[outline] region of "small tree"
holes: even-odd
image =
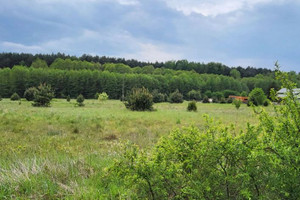
[[[54,96],[54,92],[52,90],[50,85],[44,84],[40,84],[38,87],[36,92],[34,98],[32,105],[36,107],[49,107],[52,99]]]
[[[188,111],[192,111],[196,112],[197,110],[197,108],[196,101],[192,101],[188,103],[187,111],[188,109]]]
[[[37,58],[34,62],[33,60],[31,67],[36,68],[48,68],[48,66],[46,61],[39,58]]]
[[[153,97],[151,93],[147,89],[143,87],[144,88],[136,88],[132,89],[128,97],[127,98],[127,102],[125,102],[126,109],[127,108],[131,110],[138,111],[153,110]]]
[[[104,92],[98,95],[98,99],[100,102],[108,100],[109,97],[106,92]]]
[[[16,93],[13,93],[10,98],[13,102],[14,101],[20,100],[20,96]]]
[[[248,100],[250,104],[252,103],[256,106],[258,106],[263,105],[267,98],[264,92],[261,88],[255,88],[250,92],[249,96],[249,100]]]
[[[33,101],[36,93],[37,91],[38,90],[34,87],[31,87],[27,89],[24,93],[24,98],[28,101]]]
[[[183,95],[179,92],[178,88],[176,91],[170,94],[169,101],[171,103],[182,103],[183,101]]]
[[[81,107],[84,106],[84,102],[83,104],[84,100],[85,100],[83,95],[81,94],[80,95],[79,94],[77,98],[76,102],[77,100],[77,105]]]
[[[69,102],[71,101],[70,95],[67,95],[66,99],[68,103]]]
[[[234,104],[236,109],[239,109],[242,103],[242,101],[240,100],[236,99],[233,101],[233,105]]]

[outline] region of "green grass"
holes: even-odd
[[[74,98],[70,103],[62,99],[54,99],[50,108],[32,107],[30,102],[24,100],[20,102],[3,99],[0,104],[0,199],[22,198],[47,199],[59,199],[63,198],[72,199],[98,199],[105,198],[102,193],[118,193],[118,187],[105,188],[102,184],[101,176],[102,169],[110,164],[117,157],[121,142],[129,140],[144,148],[151,147],[162,136],[166,135],[173,129],[191,125],[202,127],[205,123],[202,115],[206,114],[226,124],[235,124],[239,130],[244,128],[247,122],[254,124],[257,120],[251,109],[244,105],[237,111],[232,104],[207,104],[197,103],[198,112],[186,112],[188,102],[177,104],[162,103],[153,105],[156,111],[152,112],[134,112],[126,109],[122,102],[115,100],[111,100],[101,103],[96,100],[85,100],[85,107],[76,107]]]

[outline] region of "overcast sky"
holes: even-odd
[[[229,66],[233,66],[274,68],[274,63],[278,60],[284,70],[292,70],[300,72],[300,0],[0,0],[0,52],[54,53],[59,52],[79,56],[83,54],[132,58],[144,61],[162,61],[184,59],[191,61],[208,62],[221,62]]]

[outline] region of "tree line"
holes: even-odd
[[[86,61],[92,63],[98,63],[102,65],[106,63],[113,63],[115,64],[120,63],[128,66],[132,68],[139,67],[144,67],[150,65],[155,68],[163,68],[175,70],[194,71],[201,74],[205,73],[222,75],[229,76],[232,69],[237,70],[240,74],[241,77],[253,77],[259,74],[267,75],[270,74],[274,74],[274,71],[264,68],[257,68],[251,67],[243,68],[239,66],[234,68],[231,68],[221,63],[211,62],[210,63],[190,62],[186,60],[182,60],[162,62],[143,62],[132,59],[117,58],[111,57],[101,56],[93,56],[85,54],[79,57],[67,55],[62,53],[50,54],[35,54],[35,55],[27,53],[0,53],[0,68],[4,68],[6,67],[11,68],[16,65],[21,65],[25,66],[30,67],[34,61],[38,58],[44,60],[49,67],[57,58],[66,59],[81,61]]]

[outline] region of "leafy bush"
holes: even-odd
[[[16,93],[13,93],[10,98],[13,102],[14,101],[20,100],[20,96]]]
[[[258,106],[263,105],[267,98],[264,92],[261,88],[255,88],[250,92],[249,96],[249,100],[248,101],[251,105],[251,103],[255,105],[256,106]]]
[[[224,96],[222,92],[215,92],[213,93],[212,94],[212,98],[218,100],[216,101],[220,101],[222,97],[223,99]]]
[[[204,96],[202,103],[210,103],[209,98],[206,96]]]
[[[31,87],[27,89],[24,93],[24,98],[28,101],[33,101],[36,93],[37,91],[38,90],[34,87]]]
[[[267,105],[268,107],[270,103],[268,99],[266,99],[263,104],[263,106],[267,107]]]
[[[206,117],[206,125],[200,128],[192,127],[175,130],[166,137],[160,139],[157,145],[149,151],[139,148],[135,145],[127,144],[120,159],[113,164],[107,171],[106,180],[118,179],[121,185],[113,195],[117,198],[130,199],[300,199],[300,139],[299,135],[300,129],[300,103],[295,100],[291,91],[280,107],[274,107],[275,114],[269,114],[262,110],[259,117],[259,124],[254,126],[248,124],[244,131],[237,135],[234,127],[227,127]],[[281,72],[276,72],[277,76],[284,80],[282,85],[290,90],[295,86],[286,79],[287,75]],[[273,89],[272,94],[274,99],[276,94]]]
[[[210,90],[206,90],[208,91],[205,91],[204,95],[208,97],[208,98],[212,98],[212,92]]]
[[[242,103],[242,101],[237,99],[236,98],[233,102],[233,106],[234,105],[236,109],[239,109]]]
[[[153,110],[153,97],[151,93],[147,89],[143,87],[144,88],[135,88],[131,90],[131,92],[127,98],[127,102],[125,102],[125,104],[126,108],[127,108],[134,111],[144,111],[149,110],[149,111]]]
[[[233,99],[232,98],[228,98],[227,101],[228,105],[229,104],[233,103]]]
[[[192,111],[196,112],[197,110],[197,108],[196,101],[192,101],[188,103],[187,111],[188,109],[188,111]]]
[[[35,93],[34,99],[32,105],[38,107],[46,107],[50,106],[51,101],[54,96],[54,92],[52,90],[50,85],[44,84],[40,84],[38,87],[36,92]]]
[[[106,92],[102,92],[104,93],[100,93],[98,96],[98,99],[100,102],[108,100],[109,97]]]
[[[220,103],[223,104],[227,103],[226,99],[223,97],[220,99]]]
[[[170,94],[169,98],[169,102],[172,103],[182,103],[183,101],[183,95],[179,92],[178,88],[176,91]]]
[[[69,96],[68,94],[66,98],[67,102],[70,102],[71,100],[70,94]]]
[[[154,103],[158,103],[166,101],[165,100],[165,95],[161,93],[157,92],[159,91],[155,89],[155,90],[152,91],[153,101]]]
[[[83,95],[82,94],[78,95],[78,96],[76,100],[77,101],[77,105],[81,107],[84,106],[84,102],[83,104],[84,100],[85,100]]]
[[[188,92],[187,95],[189,100],[191,100],[200,101],[201,99],[201,92],[200,91],[192,90]]]

